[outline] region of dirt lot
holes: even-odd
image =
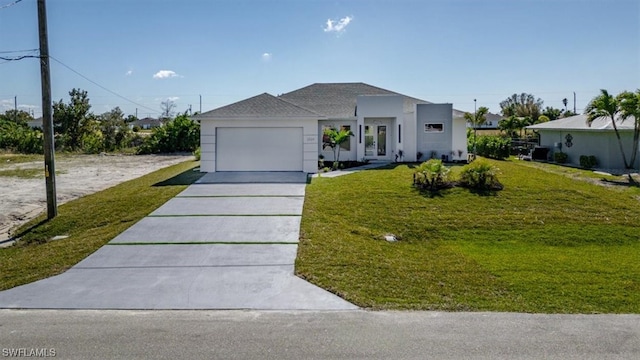
[[[167,156],[157,155],[75,155],[56,158],[56,184],[58,205],[83,196],[111,187],[125,181],[136,178],[154,171],[174,164],[193,159],[190,155]],[[46,209],[46,189],[44,176],[36,179],[0,176],[0,242],[9,238],[9,230],[35,217]],[[12,164],[3,162],[1,170],[25,169],[43,169],[43,161]]]

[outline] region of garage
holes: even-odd
[[[303,171],[303,127],[216,127],[216,148],[215,152],[216,162],[216,171]]]

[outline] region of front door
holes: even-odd
[[[365,157],[374,159],[379,158],[383,158],[387,157],[387,125],[365,125]]]

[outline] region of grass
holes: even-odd
[[[16,246],[0,249],[0,290],[6,289],[31,282],[61,273],[77,263],[183,190],[203,175],[191,170],[197,166],[197,162],[189,161],[162,169],[134,180],[129,181],[97,193],[92,194],[59,206],[57,218],[47,222],[43,216],[26,224],[17,231],[20,241]],[[56,235],[69,235],[68,239],[56,241],[48,241]]]
[[[296,270],[298,275],[363,307],[375,309],[419,309],[457,311],[502,311],[542,313],[640,313],[640,211],[640,202],[635,188],[609,188],[526,165],[518,161],[490,161],[502,170],[499,178],[506,188],[489,196],[483,196],[462,188],[449,189],[432,196],[418,192],[411,186],[413,169],[406,165],[362,172],[338,178],[317,178],[307,187]],[[389,243],[381,239],[388,233],[394,233],[401,241]]]

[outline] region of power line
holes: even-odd
[[[40,56],[36,55],[21,55],[23,56],[11,57],[6,57],[0,56],[0,60],[5,60],[6,62],[15,61],[21,60],[27,58],[40,58]]]
[[[0,54],[20,53],[21,52],[35,52],[39,50],[37,49],[27,49],[23,50],[19,50],[5,51],[0,51]]]
[[[153,109],[144,105],[140,104],[129,99],[103,86],[94,81],[63,63],[61,61],[50,55],[49,57],[58,63],[79,76],[83,78],[91,83],[112,94],[122,99],[135,105],[146,109],[154,112],[158,112],[157,109]]]
[[[4,9],[12,6],[17,4],[23,0],[16,0],[12,2],[11,3],[0,6],[0,9]]]

